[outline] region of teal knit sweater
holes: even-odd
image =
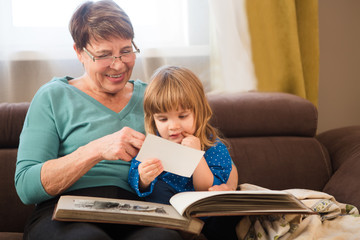
[[[40,180],[40,171],[44,162],[64,156],[72,152],[91,141],[115,132],[126,126],[145,134],[144,127],[143,96],[146,84],[138,80],[129,82],[134,83],[134,91],[128,104],[121,112],[117,113],[107,108],[99,102],[73,86],[68,84],[69,77],[55,78],[40,88],[34,97],[29,108],[20,138],[15,177],[15,186],[20,199],[26,204],[36,204],[51,198],[44,189]],[[87,187],[106,186],[117,186],[127,190],[133,191],[128,184],[128,175],[130,163],[121,160],[111,161],[103,160],[96,165],[67,190],[68,191]]]

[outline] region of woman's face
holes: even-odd
[[[87,53],[85,50],[77,51],[78,58],[83,63],[86,73],[85,78],[85,82],[88,88],[92,91],[99,93],[112,94],[116,94],[124,88],[129,79],[130,79],[135,62],[136,57],[134,53],[133,60],[124,63],[119,57],[114,60],[110,59],[101,59],[93,61],[93,60],[89,54],[95,57],[96,59],[108,56],[115,56],[117,57],[125,53],[133,52],[132,42],[131,39],[113,38],[109,40],[90,41],[86,47]]]

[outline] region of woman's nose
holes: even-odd
[[[116,57],[115,59],[114,57],[112,64],[111,63],[110,68],[117,70],[121,69],[125,64],[121,59],[120,57]]]

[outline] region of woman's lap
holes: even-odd
[[[170,239],[174,240],[178,239],[182,239],[179,233],[173,230],[152,227],[134,226],[130,225],[110,224],[87,223],[79,222],[63,222],[51,220],[51,216],[47,216],[39,220],[27,234],[24,238],[30,240],[34,239],[39,240],[45,239],[60,240],[64,239],[69,240],[116,240],[120,239],[133,240],[153,240]]]
[[[160,228],[139,226],[118,224],[91,223],[81,222],[64,222],[52,220],[52,215],[57,199],[54,199],[37,206],[24,231],[24,239],[29,240],[62,239],[71,240],[73,239],[80,240],[84,239],[89,240],[97,239],[106,240],[114,240],[118,239],[135,240],[142,239],[151,240],[170,239],[174,240],[178,239],[182,239],[179,233],[174,230]],[[107,187],[103,188],[94,188],[85,190],[75,191],[69,194],[102,197],[109,197],[131,199],[136,200],[137,196],[124,190],[111,187]]]

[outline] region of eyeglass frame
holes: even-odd
[[[94,61],[92,62],[96,62],[96,60],[110,59],[111,58],[113,59],[112,63],[108,65],[112,65],[118,57],[123,63],[122,57],[131,53],[136,54],[136,53],[140,53],[140,49],[138,48],[134,42],[135,41],[131,41],[131,42],[135,49],[136,50],[128,53],[125,53],[118,56],[112,56],[100,57],[96,57],[91,54],[84,46],[83,48],[84,52]]]

